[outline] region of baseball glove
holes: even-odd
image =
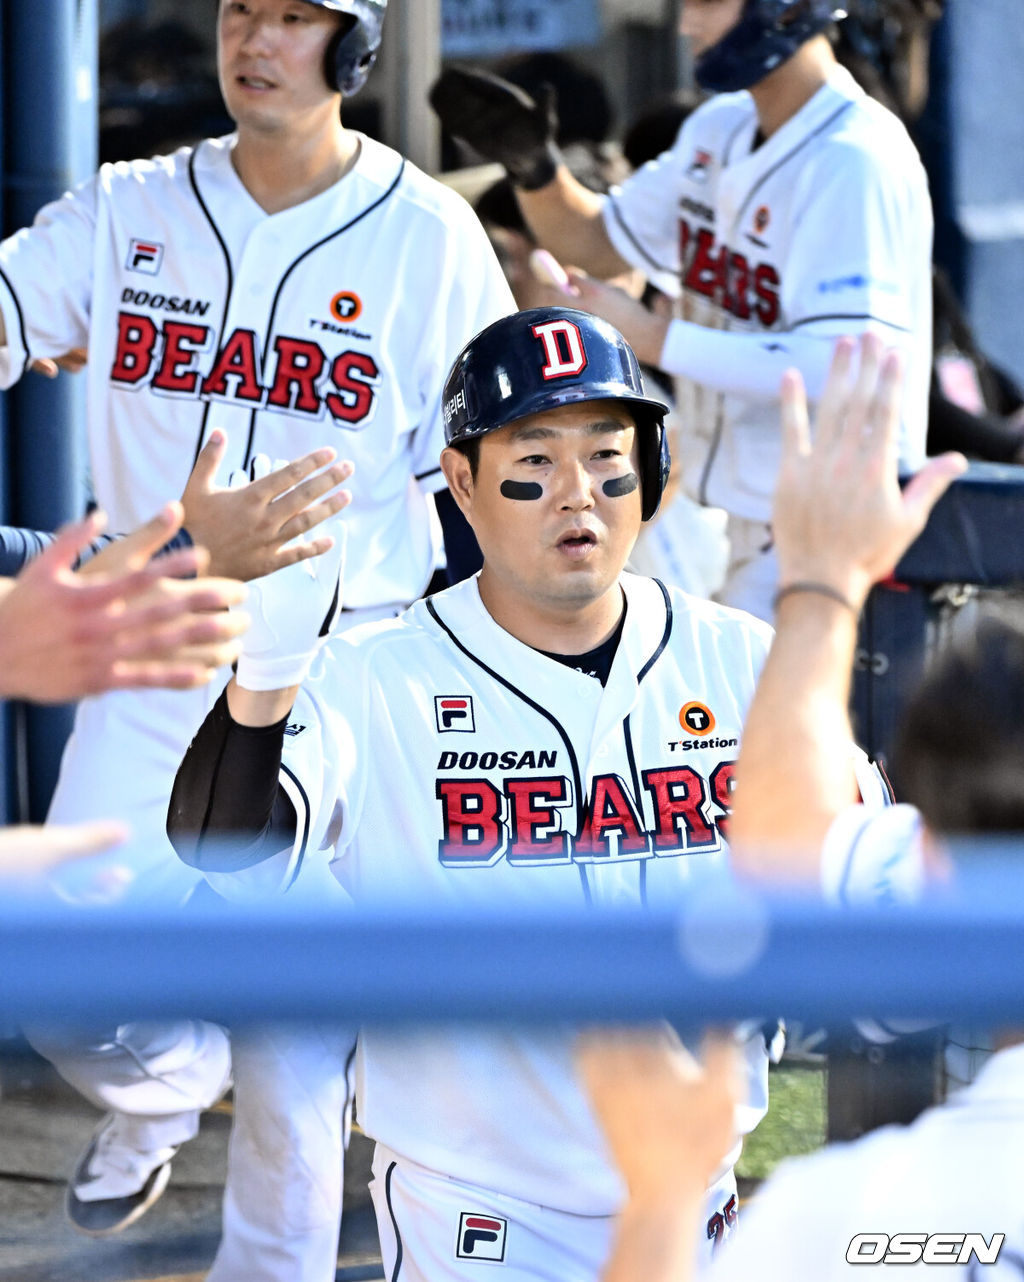
[[[544,85],[542,101],[538,102],[520,88],[495,75],[467,69],[452,68],[442,73],[429,92],[430,103],[446,131],[468,144],[484,158],[504,165],[513,183],[523,190],[534,190],[551,183],[561,159],[555,140],[558,127],[555,93],[550,85]]]

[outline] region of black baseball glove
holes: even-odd
[[[429,101],[447,132],[468,144],[484,158],[504,165],[513,183],[524,190],[535,190],[551,182],[561,158],[555,142],[558,125],[554,88],[544,85],[542,101],[537,102],[520,88],[495,75],[466,69],[453,68],[442,73],[430,91]]]

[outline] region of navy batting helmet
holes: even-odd
[[[343,25],[328,46],[326,53],[325,74],[331,88],[339,91],[345,96],[352,96],[362,87],[375,61],[381,40],[382,26],[387,0],[305,0],[326,9],[353,16],[354,22],[349,26]]]
[[[668,406],[646,396],[636,356],[620,333],[607,322],[589,313],[562,307],[544,307],[519,312],[491,324],[469,342],[456,359],[444,386],[443,407],[447,443],[456,447],[524,417],[566,405],[595,400],[625,401],[637,424],[643,521],[656,514],[671,463],[663,425]]]
[[[716,43],[697,57],[694,67],[695,78],[700,86],[714,92],[730,92],[750,88],[791,57],[803,43],[828,27],[831,22],[845,16],[845,10],[834,0],[746,0],[741,16],[734,26]]]

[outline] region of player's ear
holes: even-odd
[[[469,459],[461,450],[448,446],[443,449],[440,458],[441,467],[447,481],[449,489],[464,516],[469,520],[471,510],[474,485],[471,463]]]

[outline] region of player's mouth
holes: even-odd
[[[556,544],[558,551],[571,560],[581,560],[586,558],[597,545],[597,537],[592,531],[584,529],[568,531],[559,538]]]
[[[238,75],[235,82],[247,90],[256,91],[269,91],[276,87],[275,82],[263,77],[252,75]]]

